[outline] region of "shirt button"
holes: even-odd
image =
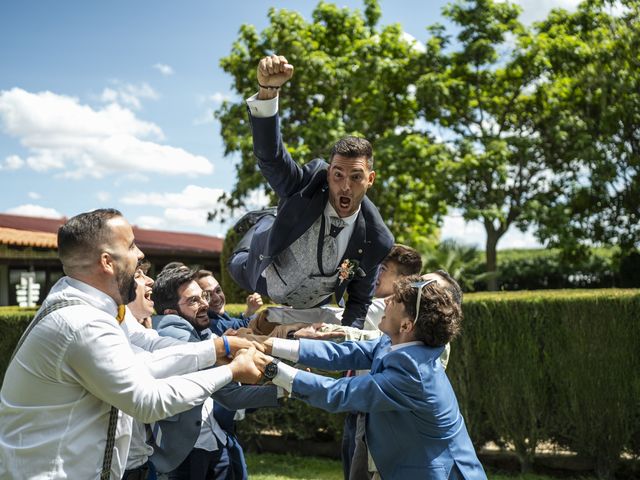
[[[264,257],[261,253],[259,256],[259,260],[263,260],[264,258]]]

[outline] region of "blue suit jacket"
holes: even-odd
[[[230,273],[243,288],[268,295],[259,282],[261,274],[273,259],[307,231],[323,213],[329,197],[327,178],[328,164],[319,158],[301,167],[293,160],[283,144],[279,124],[279,117],[255,118],[250,116],[253,134],[254,151],[261,172],[279,198],[277,217],[272,221],[261,221],[253,237],[248,255],[243,261],[242,270],[230,267]],[[394,240],[374,204],[365,196],[353,232],[342,260],[347,259],[358,261],[364,276],[357,275],[341,283],[336,281],[335,296],[338,303],[347,292],[348,297],[342,323],[362,328],[367,311],[374,293],[378,266],[392,248]],[[311,252],[314,257],[317,252]]]
[[[237,317],[231,317],[226,313],[220,315],[209,312],[210,324],[209,328],[212,333],[218,336],[222,336],[226,330],[230,328],[235,330],[248,327],[251,318]]]
[[[386,335],[373,341],[336,343],[313,340],[301,340],[299,363],[312,367],[330,370],[357,369],[370,369],[370,375],[334,379],[299,370],[294,380],[292,395],[312,405],[331,412],[354,411],[366,412],[366,438],[372,456],[383,479],[447,479],[459,473],[453,468],[455,464],[465,479],[487,479],[484,471],[476,455],[461,415],[455,395],[439,360],[443,348],[430,348],[423,345],[412,345],[390,352],[390,338]]]
[[[201,405],[156,423],[153,429],[157,439],[158,427],[162,433],[160,440],[154,446],[154,452],[150,459],[159,472],[168,472],[174,470],[187,456],[192,449],[200,433],[201,421]],[[278,406],[277,389],[276,385],[250,386],[245,386],[232,382],[214,393],[212,396],[215,402],[215,411],[214,415],[219,424],[230,438],[229,446],[237,451],[236,455],[242,455],[242,451],[233,431],[233,423],[229,421],[236,409]],[[162,315],[153,317],[153,325],[160,335],[167,336],[190,342],[201,341],[211,337],[211,333],[208,328],[198,333],[189,322],[177,315]],[[228,412],[218,408],[221,404]],[[230,456],[235,454],[231,451]]]

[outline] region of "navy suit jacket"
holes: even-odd
[[[366,412],[366,439],[372,456],[383,479],[448,479],[461,473],[463,478],[470,480],[486,479],[486,475],[476,455],[470,439],[453,390],[439,360],[443,348],[432,348],[422,345],[411,345],[392,351],[389,337],[385,335],[373,341],[336,343],[313,340],[300,340],[300,364],[327,370],[370,369],[370,375],[334,379],[303,371],[297,372],[293,384],[292,395],[312,405],[331,412],[352,411]]]
[[[301,167],[293,160],[285,147],[281,136],[278,115],[266,118],[258,118],[250,116],[253,134],[254,151],[262,174],[279,197],[277,217],[271,223],[262,221],[253,238],[246,263],[243,288],[268,295],[267,291],[259,291],[259,280],[262,272],[274,259],[310,228],[323,213],[329,198],[329,189],[327,179],[328,164],[320,159],[316,159]],[[362,328],[367,311],[374,293],[378,266],[392,248],[394,240],[374,204],[365,195],[353,232],[342,260],[347,259],[357,261],[364,276],[356,275],[343,282],[336,282],[335,295],[338,304],[346,292],[348,297],[342,323]],[[310,252],[314,259],[317,252]]]
[[[154,452],[150,459],[159,472],[170,472],[179,466],[193,448],[199,435],[201,426],[201,405],[181,413],[157,422],[153,429],[156,439],[154,447]],[[221,413],[217,406],[221,405],[232,413],[235,409],[278,406],[277,389],[276,385],[245,386],[232,382],[213,393],[215,411]],[[153,317],[153,326],[161,336],[167,336],[190,342],[202,341],[204,337],[211,338],[211,333],[208,328],[199,333],[189,322],[177,315],[161,315]],[[225,432],[233,437],[233,444],[240,448],[235,439],[234,433],[228,415],[216,419]],[[158,428],[162,433],[158,440]]]

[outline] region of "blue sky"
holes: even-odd
[[[218,126],[211,114],[223,99],[233,99],[231,80],[218,66],[220,58],[227,55],[241,25],[249,22],[261,30],[266,26],[269,7],[297,10],[308,18],[317,1],[249,1],[227,2],[198,0],[181,2],[138,0],[109,2],[6,0],[0,6],[0,212],[54,217],[69,216],[98,207],[112,206],[120,209],[131,222],[143,227],[223,235],[226,226],[206,222],[206,212],[214,208],[216,195],[231,188],[235,179],[234,158],[225,157]],[[441,20],[440,11],[444,0],[382,0],[382,24],[400,23],[405,31],[421,42],[427,37],[425,27]],[[444,221],[443,236],[481,245],[485,234],[479,224],[466,224],[454,212]],[[525,22],[541,18],[552,6],[575,7],[576,0],[520,0]],[[498,248],[537,245],[531,234],[509,231]],[[363,9],[362,1],[340,0],[337,5]],[[256,205],[263,201],[256,195]]]

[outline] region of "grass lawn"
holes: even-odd
[[[343,480],[342,469],[340,461],[314,457],[305,457],[265,453],[261,454],[247,453],[246,457],[250,480]],[[493,480],[558,480],[553,477],[532,474],[524,475],[515,475],[495,474],[488,471],[488,479]]]

